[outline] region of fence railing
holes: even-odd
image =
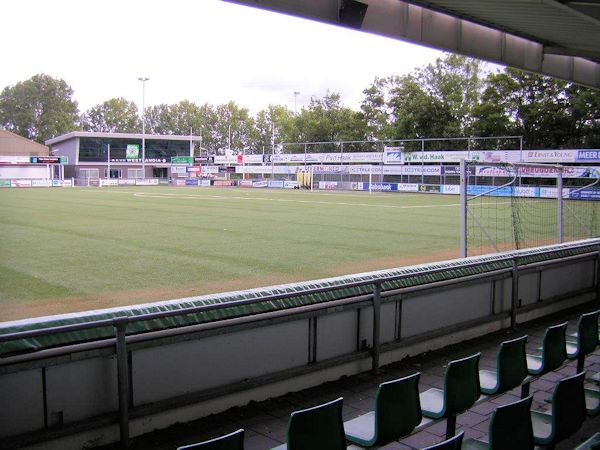
[[[440,279],[436,275],[449,270],[448,265],[441,264],[418,268],[399,274],[371,274],[355,281],[263,296],[181,309],[161,311],[144,314],[9,333],[0,335],[0,345],[13,341],[108,327],[114,330],[113,337],[96,344],[100,347],[113,348],[116,355],[118,396],[118,412],[121,443],[126,446],[129,438],[131,367],[129,345],[155,342],[161,337],[191,334],[205,330],[225,327],[267,320],[297,320],[315,315],[327,315],[345,308],[369,307],[372,311],[371,346],[368,351],[371,361],[371,371],[378,372],[380,365],[380,355],[382,348],[391,349],[391,344],[381,345],[382,323],[382,302],[393,301],[421,292],[427,292],[491,280],[510,280],[510,307],[506,310],[492,306],[489,312],[476,321],[466,320],[454,326],[444,327],[440,325],[441,333],[447,333],[458,327],[473,326],[475,322],[508,317],[513,328],[516,324],[519,306],[519,279],[525,274],[541,270],[539,268],[590,260],[595,263],[592,289],[600,300],[600,240],[596,239],[529,252],[511,252],[485,259],[466,260],[450,267],[454,271],[460,270],[460,274]],[[128,334],[128,328],[137,323],[253,305],[301,296],[314,295],[351,288],[363,288],[363,293],[326,301],[240,317],[144,333]],[[76,343],[71,345],[0,358],[0,369],[22,364],[31,369],[32,362],[62,355],[71,355],[84,349],[89,349],[90,343]],[[353,358],[364,358],[364,351],[358,351],[352,356],[336,360],[338,364]],[[414,279],[416,276],[427,280],[400,286],[397,281]],[[477,270],[487,261],[496,265],[482,272]],[[426,333],[420,339],[429,339],[437,333]],[[295,371],[287,371],[285,376],[292,376]],[[316,362],[316,348],[312,354]],[[565,251],[571,252],[570,256],[563,255]]]

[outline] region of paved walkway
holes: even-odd
[[[545,327],[569,320],[569,332],[574,331],[577,319],[581,313],[591,310],[593,306],[522,325],[516,332],[499,332],[385,366],[377,377],[367,373],[345,378],[262,402],[252,402],[246,406],[232,409],[225,412],[132,439],[131,449],[173,450],[179,446],[193,443],[231,432],[240,428],[245,428],[245,450],[267,450],[284,442],[288,417],[292,411],[309,407],[340,397],[344,397],[343,420],[349,420],[373,409],[375,392],[379,383],[408,375],[417,371],[421,372],[419,391],[422,392],[432,387],[442,388],[443,384],[443,367],[448,361],[481,352],[480,368],[495,369],[495,359],[498,346],[501,341],[528,334],[527,353],[538,353]],[[520,389],[516,389],[500,396],[477,404],[457,418],[457,430],[465,430],[465,437],[477,438],[487,434],[489,416],[496,406],[519,400]],[[446,424],[443,420],[417,433],[379,448],[387,450],[407,450],[425,447],[444,440]],[[556,381],[563,377],[576,374],[574,361],[557,371],[546,375],[531,384],[531,392],[534,396],[532,409],[547,410],[551,407],[548,402]],[[587,420],[582,429],[568,440],[557,445],[556,450],[571,449],[600,429],[600,416]],[[586,370],[593,373],[600,372],[600,349],[586,359]],[[348,449],[360,449],[356,445]],[[115,445],[105,449],[119,448]]]

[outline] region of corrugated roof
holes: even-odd
[[[582,0],[577,2],[548,0],[410,0],[410,2],[500,30],[544,44],[548,53],[558,53],[584,57],[600,63],[600,2],[596,0]]]

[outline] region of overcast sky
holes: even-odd
[[[142,88],[137,78],[143,76],[150,78],[146,85],[146,105],[177,102],[186,99],[200,104],[206,102],[217,104],[233,101],[256,112],[270,104],[283,104],[294,109],[294,91],[301,92],[297,99],[298,109],[309,103],[311,96],[323,96],[327,89],[341,93],[344,104],[357,109],[362,97],[362,91],[378,76],[407,73],[442,56],[441,52],[385,38],[215,0],[107,0],[103,1],[51,0],[11,0],[2,2],[3,19],[0,34],[4,64],[0,71],[0,90],[41,72],[65,80],[73,89],[81,111],[114,97],[125,97],[141,106]]]

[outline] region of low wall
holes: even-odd
[[[260,400],[367,370],[376,370],[383,364],[514,325],[595,299],[599,296],[600,238],[553,246],[289,285],[111,310],[0,324],[0,448],[8,448],[24,445],[42,448],[77,448],[100,445],[220,411],[255,400]]]

